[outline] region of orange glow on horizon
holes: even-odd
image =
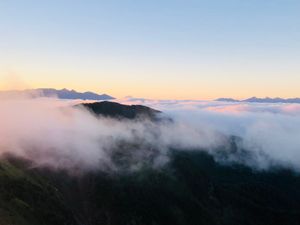
[[[249,81],[244,81],[244,83],[233,83],[228,81],[224,82],[218,82],[207,80],[194,82],[190,80],[180,79],[169,80],[165,78],[159,81],[154,78],[136,80],[132,77],[130,79],[115,79],[108,77],[85,78],[78,75],[73,77],[69,74],[65,75],[50,76],[50,72],[46,73],[42,76],[38,76],[37,73],[21,73],[23,77],[20,77],[13,73],[7,74],[6,70],[6,76],[0,75],[0,90],[17,90],[41,88],[69,89],[73,89],[80,92],[91,91],[100,94],[107,94],[119,99],[128,96],[138,98],[155,99],[153,100],[166,99],[189,100],[213,100],[219,98],[233,98],[239,100],[249,98],[255,96],[261,98],[269,97],[274,98],[274,97],[289,98],[300,97],[297,93],[298,87],[296,89],[297,81],[293,82],[293,86],[283,82],[277,84],[272,86],[266,87],[264,82],[260,82],[259,85]]]

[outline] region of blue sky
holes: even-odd
[[[109,93],[118,97],[129,95],[140,97],[209,99],[221,96],[241,98],[251,96],[273,96],[292,97],[299,96],[300,70],[300,1],[292,0],[247,0],[178,1],[174,0],[146,1],[121,0],[117,1],[69,1],[65,0],[39,1],[4,0],[0,2],[0,81],[2,89],[15,88],[48,87],[63,88],[63,87]]]

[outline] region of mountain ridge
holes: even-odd
[[[239,100],[231,98],[219,98],[215,99],[215,101],[232,102],[240,102],[265,103],[300,103],[300,98],[281,98],[277,97],[273,98],[268,97],[262,98],[258,98],[254,96],[255,97],[246,98],[248,99]]]
[[[85,92],[78,92],[72,89],[73,90],[65,89],[67,88],[62,89],[46,88],[38,88],[36,89],[15,90],[4,91],[0,91],[0,97],[5,97],[23,95],[33,98],[40,97],[56,97],[60,99],[72,99],[93,100],[111,100],[116,98],[106,94],[99,94],[92,92],[89,91]]]
[[[121,118],[134,119],[140,117],[147,118],[153,120],[158,120],[158,115],[162,112],[143,105],[126,105],[115,102],[105,101],[100,101],[102,102],[88,103],[84,103],[80,105],[82,105],[90,110],[94,113],[98,115],[107,116],[115,118]]]

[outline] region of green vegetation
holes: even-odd
[[[74,224],[72,216],[63,201],[62,194],[39,173],[25,169],[20,161],[16,161],[2,160],[0,164],[0,225],[27,225]]]
[[[95,171],[74,176],[62,171],[54,171],[47,169],[33,168],[29,162],[11,157],[3,157],[0,161],[0,225],[241,225],[293,225],[300,224],[300,176],[288,169],[277,168],[267,171],[255,171],[248,167],[237,164],[224,165],[217,163],[213,157],[203,151],[170,151],[170,161],[162,168],[151,168],[151,157],[142,159],[150,163],[144,163],[140,170],[128,170],[130,163],[138,161],[131,157],[139,150],[138,144],[130,143],[121,143],[112,159],[122,169],[117,172]],[[127,108],[117,103],[97,103],[85,105],[95,113],[117,117],[134,118],[146,112],[153,117],[157,112],[148,108],[132,107]],[[233,136],[230,145],[218,150],[217,158],[222,160],[233,155],[249,161],[252,157],[244,150],[239,151],[236,145],[238,138]]]
[[[32,225],[51,224],[110,224],[115,225],[122,224],[168,225],[231,224],[287,224],[291,225],[300,223],[300,177],[289,170],[280,169],[271,171],[254,171],[249,168],[239,165],[224,166],[216,163],[212,157],[202,152],[178,152],[174,151],[169,164],[162,169],[144,168],[138,171],[114,174],[101,172],[88,173],[79,177],[74,177],[64,173],[52,172],[48,170],[25,169],[24,164],[10,160],[1,161],[0,172],[0,224]]]

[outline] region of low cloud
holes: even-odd
[[[227,144],[219,140],[221,134],[227,137],[236,136],[241,138],[238,144],[238,148],[249,151],[252,155],[252,159],[248,161],[244,160],[240,161],[258,169],[267,169],[274,166],[282,166],[292,168],[299,171],[300,167],[300,104],[243,103],[229,102],[207,101],[181,100],[151,100],[143,99],[142,103],[149,106],[163,111],[177,121],[184,124],[192,130],[204,130],[215,134],[210,137],[219,144]],[[125,104],[137,104],[141,103],[141,99],[126,98],[118,101]],[[233,158],[233,161],[239,161],[239,158]]]
[[[217,157],[217,149],[227,151],[229,137],[233,135],[241,138],[237,146],[250,152],[253,157],[248,161],[242,160],[238,157],[228,157],[228,162],[234,161],[252,166],[259,169],[266,169],[274,165],[287,166],[299,171],[300,153],[300,109],[298,105],[278,104],[246,104],[203,101],[191,101],[128,99],[117,100],[122,103],[143,104],[163,111],[165,116],[172,118],[172,122],[167,120],[158,123],[144,119],[130,120],[119,120],[97,116],[82,107],[73,107],[80,102],[45,98],[30,99],[23,96],[22,98],[7,98],[1,100],[0,117],[0,155],[12,154],[30,160],[33,166],[74,171],[95,170],[99,169],[104,170],[119,171],[123,169],[134,170],[148,164],[152,166],[159,166],[168,162],[169,149],[175,149],[185,151],[192,150],[207,151]]]

